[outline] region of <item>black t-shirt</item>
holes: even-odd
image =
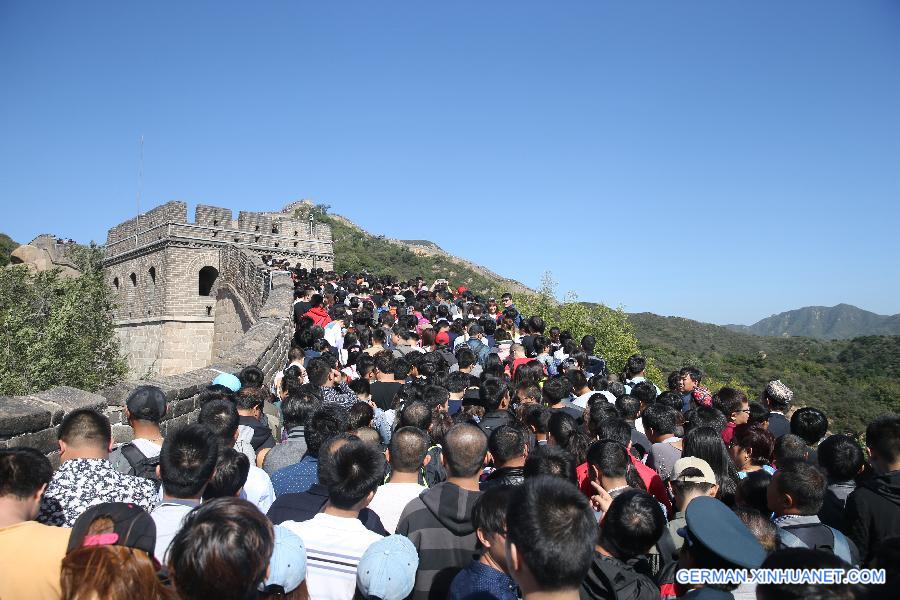
[[[633,448],[636,446],[640,446],[642,450],[639,458],[643,458],[650,451],[651,443],[644,433],[642,433],[632,426],[631,429],[631,436],[630,440]]]
[[[388,410],[392,407],[394,398],[402,385],[400,382],[386,382],[376,381],[371,383],[370,388],[373,402],[383,410]]]
[[[294,320],[297,324],[304,314],[309,311],[311,307],[311,303],[302,300],[295,303],[293,307],[294,315]]]
[[[521,342],[524,347],[526,352],[526,356],[532,358],[537,357],[534,348],[534,340],[536,336],[531,335],[527,335],[523,336]]]

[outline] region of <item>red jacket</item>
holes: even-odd
[[[524,357],[522,358],[517,358],[513,360],[512,367],[512,375],[514,378],[517,368],[523,364],[526,364],[536,359],[533,358]]]
[[[642,480],[651,495],[664,505],[669,516],[673,515],[670,499],[661,479],[656,471],[641,462],[629,452],[629,457]],[[577,475],[579,487],[583,493],[589,497],[595,494],[590,482],[588,463],[585,462],[577,467]]]
[[[313,320],[313,324],[317,326],[325,327],[331,320],[324,308],[320,307],[313,307],[302,316],[309,316]]]

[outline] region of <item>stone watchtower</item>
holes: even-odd
[[[186,203],[172,201],[108,230],[104,263],[106,279],[118,302],[113,315],[123,354],[127,357],[131,377],[178,374],[209,365],[247,331],[259,316],[270,287],[270,274],[261,257],[266,254],[308,268],[333,269],[334,255],[331,228],[327,225],[293,218],[295,204],[278,213],[240,212],[236,221],[230,209],[197,205],[194,223],[188,222]]]

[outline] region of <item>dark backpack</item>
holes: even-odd
[[[132,442],[120,446],[120,451],[131,467],[135,476],[145,478],[156,482],[158,487],[160,482],[157,473],[157,468],[160,463],[159,456],[151,457],[146,457]]]
[[[587,575],[580,586],[579,594],[581,600],[658,600],[660,596],[660,589],[646,572],[649,567],[644,559],[632,559],[624,562],[613,558],[606,558],[596,554]]]

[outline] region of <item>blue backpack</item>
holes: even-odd
[[[832,549],[834,554],[849,565],[853,564],[849,543],[846,537],[840,531],[829,526],[825,525],[832,533],[834,540]],[[810,548],[800,537],[780,527],[778,529],[778,537],[780,542],[784,547],[797,548]]]

